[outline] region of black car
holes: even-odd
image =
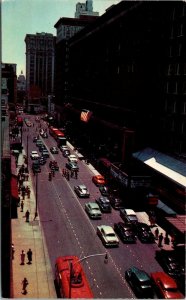
[[[105,197],[109,196],[108,187],[104,186],[100,186],[99,189],[102,196],[107,196]]]
[[[110,197],[109,195],[109,199],[111,204],[113,208],[118,210],[124,207],[124,203],[123,203],[122,199],[119,198],[119,197],[111,195]]]
[[[64,157],[68,157],[70,154],[70,150],[65,150],[62,152]]]
[[[153,243],[155,242],[155,238],[150,228],[147,224],[139,222],[138,223],[137,222],[135,226],[136,230],[136,233],[139,239],[142,243]]]
[[[74,170],[79,171],[79,167],[78,167],[77,163],[73,162],[67,162],[66,164],[66,168],[70,170],[74,171],[76,171]]]
[[[45,157],[40,157],[38,160],[40,165],[44,165],[46,162],[47,161]]]
[[[43,150],[42,152],[42,156],[48,158],[49,157],[49,153],[48,150]]]
[[[54,154],[58,154],[58,152],[59,152],[57,147],[51,147],[50,150],[51,153]]]
[[[162,250],[164,249],[156,251],[155,256],[156,259],[162,267],[165,272],[169,275],[175,278],[183,276],[185,276],[185,270],[183,266],[179,263],[175,256],[174,251],[175,250]]]
[[[127,224],[127,225],[122,222],[118,222],[120,223],[115,223],[114,225],[114,229],[117,234],[120,238],[123,243],[136,243],[136,237],[133,229],[131,225]]]
[[[103,196],[99,197],[99,198],[95,200],[97,204],[98,204],[101,211],[106,213],[110,213],[112,209],[111,206],[109,199],[106,197]]]
[[[143,270],[140,269],[136,267],[132,266],[131,268],[127,269],[125,273],[125,277],[127,281],[130,285],[134,291],[137,297],[142,298],[154,298],[154,292],[150,276]]]
[[[40,165],[39,160],[35,160],[32,164],[32,169],[34,173],[40,173],[41,172],[41,168]]]
[[[40,147],[39,145],[39,151],[42,152],[44,151],[42,150],[47,150],[46,146],[45,145],[41,145]]]

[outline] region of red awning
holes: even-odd
[[[18,199],[19,195],[18,197],[18,190],[17,179],[16,178],[12,176],[11,181],[11,194],[12,198]]]

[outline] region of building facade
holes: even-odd
[[[81,127],[80,115],[82,108],[93,112],[92,117],[86,127],[88,132],[88,139],[96,137],[98,141],[107,145],[112,153],[119,148],[117,155],[123,161],[126,151],[135,150],[148,146],[173,155],[182,155],[186,154],[185,101],[185,90],[186,78],[185,73],[186,51],[186,20],[185,3],[181,1],[177,2],[159,2],[133,1],[129,2],[121,1],[118,5],[114,5],[93,23],[72,37],[69,41],[69,70],[70,82],[69,86],[70,96],[70,105],[65,109],[69,112],[68,117],[77,122],[75,127]]]
[[[54,87],[55,93],[55,100],[54,100],[58,113],[58,120],[60,120],[60,116],[62,105],[62,103],[67,102],[69,98],[69,53],[68,40],[78,32],[90,23],[94,21],[96,17],[90,16],[86,16],[78,18],[60,18],[54,26],[56,29],[56,37],[55,60],[55,83]]]
[[[29,98],[46,97],[50,94],[53,94],[54,84],[54,65],[55,43],[55,38],[52,34],[43,32],[41,33],[31,34],[27,34],[25,38],[26,48],[26,90]]]
[[[85,15],[92,16],[99,16],[99,13],[98,12],[94,12],[93,9],[93,1],[91,0],[87,0],[86,3],[82,3],[78,2],[76,5],[75,19],[76,18],[80,18],[80,16],[87,16]]]
[[[18,102],[22,104],[24,104],[24,100],[26,96],[26,79],[23,73],[23,71],[20,72],[22,73],[18,76],[17,83],[17,102]]]
[[[14,106],[17,100],[17,82],[16,69],[17,65],[16,64],[2,63],[1,66],[2,77],[1,80],[1,105],[2,115],[6,115],[8,110],[9,105],[13,104]]]

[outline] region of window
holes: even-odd
[[[186,81],[184,81],[183,84],[183,94],[186,94]]]
[[[178,63],[176,67],[176,75],[180,75],[180,64]]]
[[[178,56],[181,56],[182,48],[182,44],[179,44],[178,49]]]

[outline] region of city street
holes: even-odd
[[[41,167],[41,173],[38,174],[38,209],[45,237],[49,255],[54,275],[55,269],[55,261],[58,256],[69,255],[76,255],[81,258],[93,254],[108,253],[108,264],[104,264],[104,256],[95,256],[83,261],[82,264],[90,283],[95,298],[136,298],[125,279],[125,270],[133,265],[145,270],[148,273],[162,270],[154,258],[155,252],[158,248],[156,244],[142,244],[138,239],[136,244],[124,244],[120,241],[119,248],[105,249],[96,233],[96,229],[97,225],[110,225],[113,227],[114,223],[121,221],[118,211],[112,209],[112,214],[102,214],[102,220],[90,220],[83,208],[86,202],[93,201],[100,195],[99,189],[92,183],[92,176],[94,175],[84,161],[78,161],[79,171],[78,179],[70,178],[69,182],[62,175],[62,170],[65,166],[67,159],[63,157],[61,150],[58,154],[50,154],[46,164]],[[29,127],[29,132],[23,130],[23,143],[25,150],[28,147],[28,155],[33,150],[39,150],[33,142],[33,137],[38,135],[36,128],[35,116],[26,116],[35,123],[35,127]],[[82,183],[88,187],[90,194],[90,199],[79,199],[74,192],[74,186]],[[49,160],[56,160],[59,166],[59,170],[55,174],[52,181],[48,181],[49,165]],[[57,146],[55,140],[50,136],[46,139],[42,139],[48,150],[53,146]],[[33,184],[36,188],[36,178],[31,170]],[[32,161],[29,156],[29,165],[31,169]],[[45,123],[41,128],[47,128]],[[28,136],[28,145],[27,144],[27,134]],[[44,124],[43,120],[40,124]]]

